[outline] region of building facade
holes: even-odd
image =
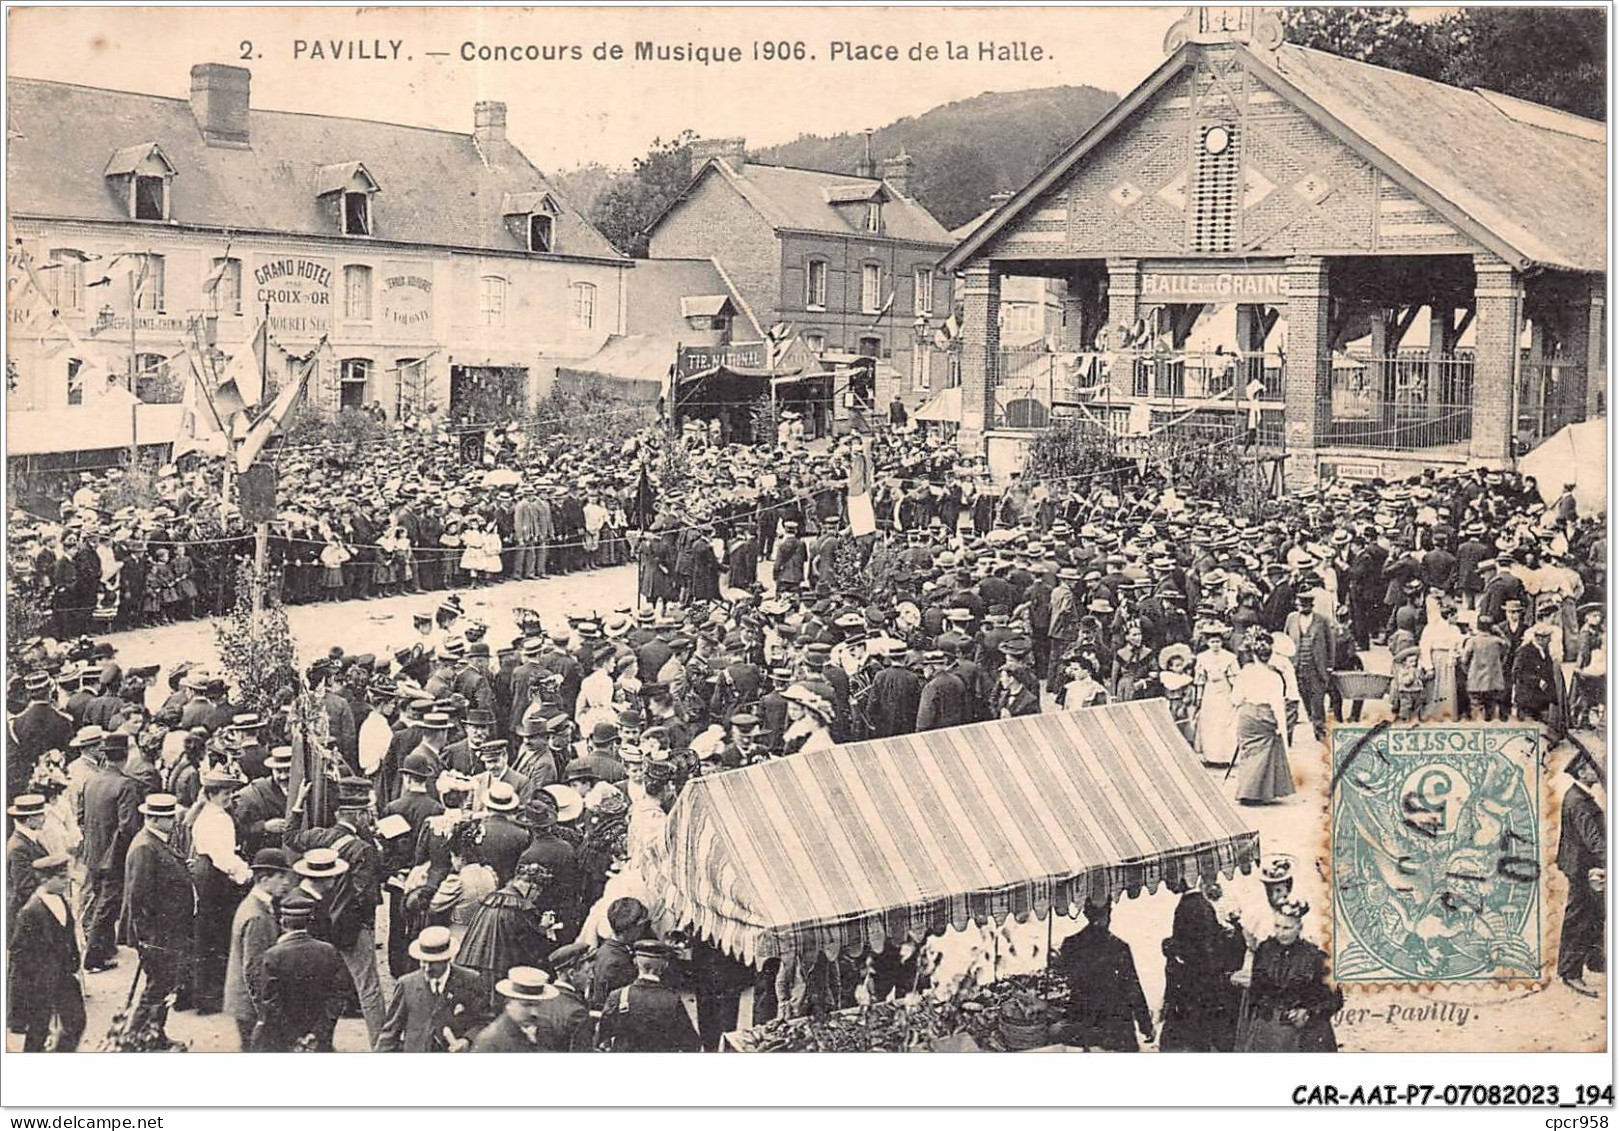
[[[1064,155],[963,239],[944,265],[962,276],[963,433],[1006,468],[1026,441],[1011,408],[1030,391],[1016,387],[999,317],[1008,276],[1056,277],[1066,287],[1064,330],[1073,365],[1047,407],[1072,405],[1129,435],[1184,421],[1230,431],[1255,418],[1262,447],[1285,458],[1289,478],[1398,476],[1437,464],[1502,466],[1564,425],[1605,409],[1606,147],[1603,125],[1486,91],[1464,90],[1284,43],[1280,23],[1262,10],[1198,9],[1170,31],[1164,63]]]
[[[391,418],[416,413],[474,413],[489,390],[532,405],[561,365],[590,355],[623,326],[628,262],[567,203],[507,137],[504,104],[479,102],[469,134],[251,108],[246,68],[204,63],[192,69],[189,99],[164,98],[32,80],[9,82],[10,214],[13,240],[12,301],[13,427],[26,426],[26,412],[95,407],[106,385],[126,385],[133,369],[136,395],[146,402],[179,401],[198,355],[210,351],[221,365],[246,348],[267,315],[271,383],[287,378],[320,345],[307,403],[326,410],[377,405]]]
[[[937,265],[955,241],[909,193],[914,160],[904,153],[884,161],[881,176],[868,162],[851,175],[749,162],[742,139],[725,139],[692,145],[692,182],[653,225],[649,245],[652,258],[714,257],[762,324],[788,323],[813,354],[876,358],[875,407],[882,408],[894,397],[917,404],[948,379],[944,355],[934,345],[935,333],[952,314],[953,282]]]

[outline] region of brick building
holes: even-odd
[[[1058,278],[1066,285],[1064,332],[1072,366],[1046,407],[1084,412],[1129,435],[1176,422],[1226,428],[1258,411],[1262,445],[1285,456],[1289,478],[1398,476],[1434,464],[1504,465],[1567,423],[1605,410],[1606,146],[1603,124],[1482,90],[1464,90],[1286,43],[1276,17],[1258,9],[1198,9],[1170,30],[1164,63],[1062,156],[973,231],[941,265],[962,275],[962,433],[987,448],[996,467],[1016,466],[1033,414],[1018,409],[1032,393],[1009,379],[1017,362],[1000,340],[999,310],[1007,276]]]
[[[885,407],[894,395],[917,404],[949,379],[943,355],[933,347],[934,333],[952,313],[952,281],[936,264],[954,244],[948,232],[909,194],[914,160],[903,153],[884,161],[880,176],[868,157],[852,175],[764,164],[747,160],[742,138],[693,143],[692,178],[684,193],[653,224],[649,245],[652,258],[714,257],[763,324],[788,323],[812,352],[834,358],[852,355],[877,359],[874,406]]]
[[[305,353],[327,339],[307,397],[323,409],[379,404],[387,414],[459,407],[471,390],[492,388],[533,403],[561,364],[589,356],[624,326],[625,277],[632,267],[507,139],[505,105],[480,101],[465,133],[251,107],[249,70],[215,63],[193,66],[188,100],[15,78],[8,83],[9,195],[12,231],[56,313],[18,314],[19,281],[13,277],[12,358],[18,385],[8,398],[14,436],[28,433],[29,412],[48,413],[56,433],[70,408],[91,422],[100,390],[136,371],[135,390],[143,401],[177,401],[190,376],[187,347],[195,347],[205,322],[223,358],[245,349],[267,306],[270,337],[289,354]],[[179,418],[176,405],[143,405],[143,442],[160,442]],[[77,443],[70,432],[50,440],[63,452]],[[111,267],[112,283],[93,286]]]

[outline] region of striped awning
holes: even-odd
[[[726,952],[752,965],[784,953],[858,953],[976,923],[1075,911],[1086,902],[1165,885],[1180,892],[1203,877],[1250,869],[1259,856],[1258,837],[1196,759],[1160,699],[998,721],[834,748],[701,778],[686,788],[670,815],[660,883],[665,919],[691,926]]]

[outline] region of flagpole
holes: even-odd
[[[136,296],[137,288],[135,274],[132,270],[128,275],[130,337],[129,342],[128,389],[134,401],[131,406],[130,467],[132,474],[138,467],[138,407],[139,401],[136,390],[137,319]],[[143,274],[146,262],[143,260]]]

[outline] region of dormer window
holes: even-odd
[[[170,183],[177,172],[155,142],[148,142],[118,150],[111,156],[104,173],[124,202],[129,217],[136,220],[167,221],[170,217]]]
[[[322,166],[316,172],[316,195],[331,208],[336,210],[335,220],[338,228],[346,236],[371,236],[374,232],[373,196],[381,190],[377,183],[362,164],[357,161],[339,164]]]
[[[882,206],[881,201],[875,199],[867,202],[865,220],[865,231],[872,233],[879,233],[882,228]]]
[[[351,191],[343,193],[343,211],[344,235],[371,235],[370,202],[369,193]]]
[[[547,253],[552,252],[554,239],[554,220],[550,215],[539,213],[528,216],[528,251]]]
[[[556,232],[557,222],[562,213],[561,204],[547,191],[505,193],[502,204],[502,212],[509,229],[530,253],[551,253],[557,250]]]

